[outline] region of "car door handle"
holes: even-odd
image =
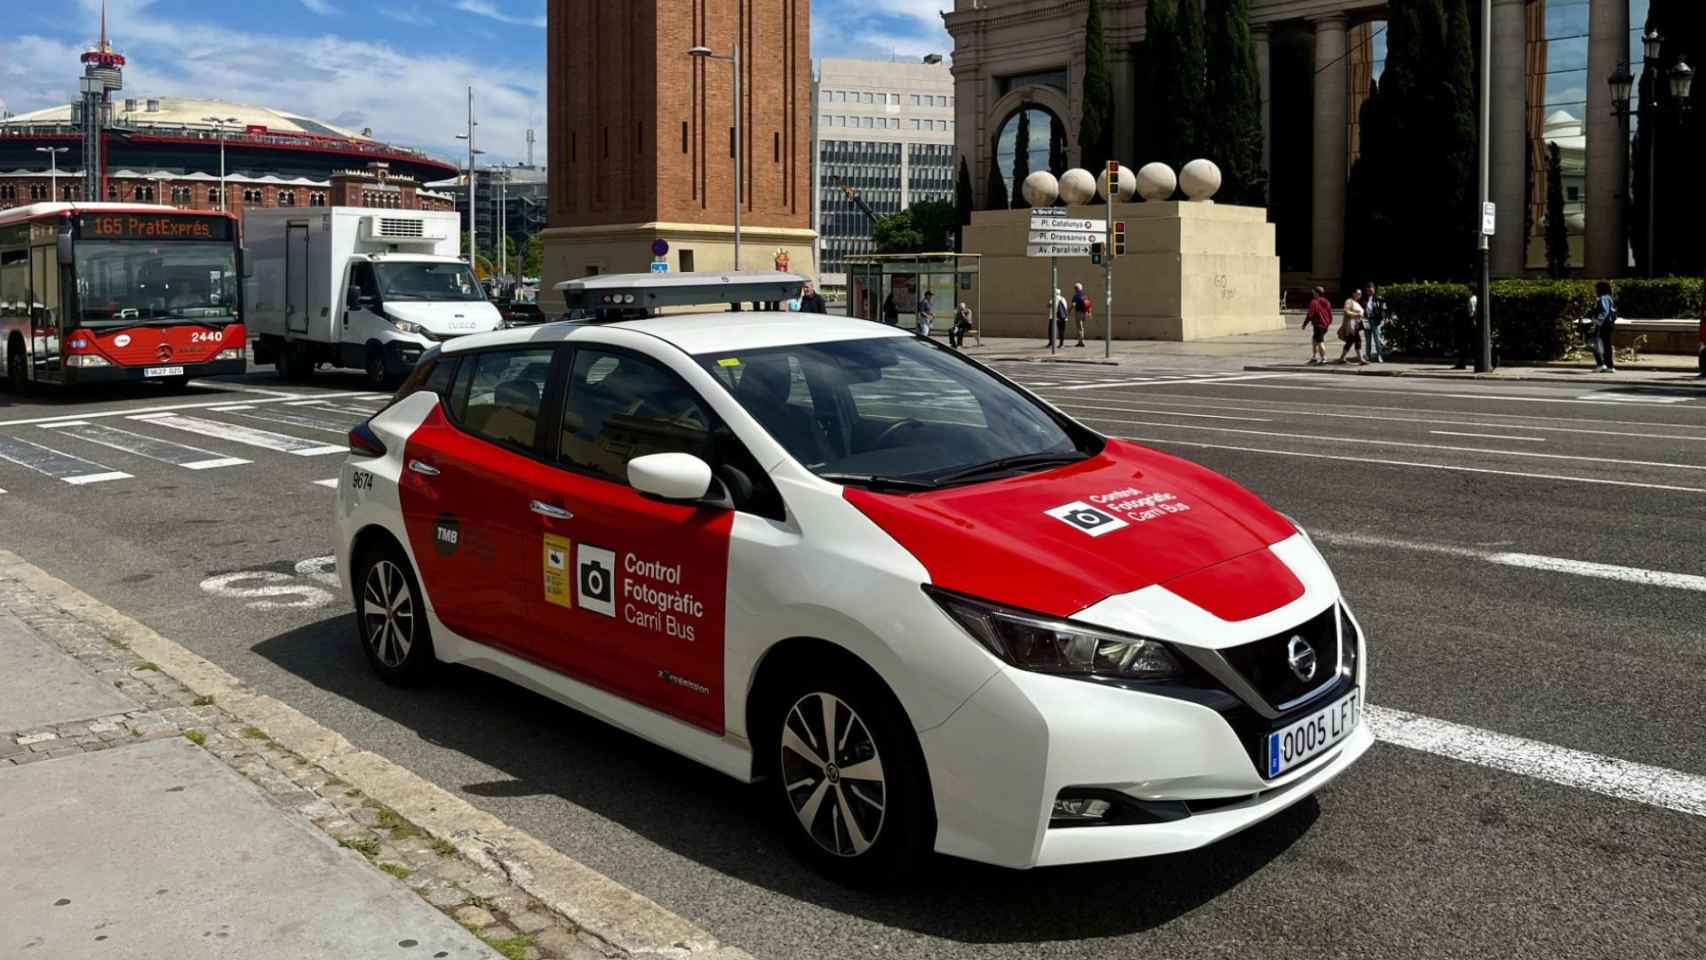
[[[408,464],[408,468],[412,471],[428,477],[436,476],[440,475],[441,470],[417,459],[411,459]]]
[[[533,512],[550,518],[564,520],[572,519],[573,515],[570,511],[538,500],[531,500],[530,508]]]

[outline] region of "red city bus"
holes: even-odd
[[[67,385],[155,379],[181,390],[192,377],[243,373],[246,369],[246,332],[242,318],[239,234],[234,216],[226,213],[192,212],[159,205],[42,203],[0,212],[0,354],[14,390],[44,383]]]

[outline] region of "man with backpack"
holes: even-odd
[[[1597,364],[1594,372],[1616,373],[1614,344],[1613,340],[1617,315],[1611,284],[1602,280],[1596,285],[1597,301],[1592,330],[1590,334]]]
[[[1066,300],[1061,294],[1060,289],[1056,288],[1053,292],[1053,298],[1050,309],[1047,348],[1054,349],[1057,343],[1063,347],[1068,315],[1068,305]]]
[[[1086,323],[1090,317],[1092,310],[1091,302],[1086,294],[1082,283],[1075,283],[1075,289],[1071,302],[1071,306],[1077,325],[1078,340],[1076,347],[1085,347],[1085,335]],[[1061,338],[1064,346],[1064,329]]]

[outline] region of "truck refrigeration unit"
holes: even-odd
[[[459,336],[498,329],[503,320],[460,255],[460,216],[455,212],[346,207],[255,209],[246,214],[245,233],[252,273],[246,293],[256,364],[273,363],[285,380],[305,379],[320,365],[361,369],[375,388],[389,386],[404,377],[431,345]]]

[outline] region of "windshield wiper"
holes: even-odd
[[[831,482],[864,487],[875,490],[905,491],[910,492],[933,490],[939,487],[938,482],[927,480],[918,480],[899,477],[865,474],[830,472],[819,472],[816,476]]]
[[[1032,467],[1057,466],[1080,462],[1090,457],[1081,451],[1057,452],[1027,454],[1004,457],[938,475],[933,478],[938,485]]]

